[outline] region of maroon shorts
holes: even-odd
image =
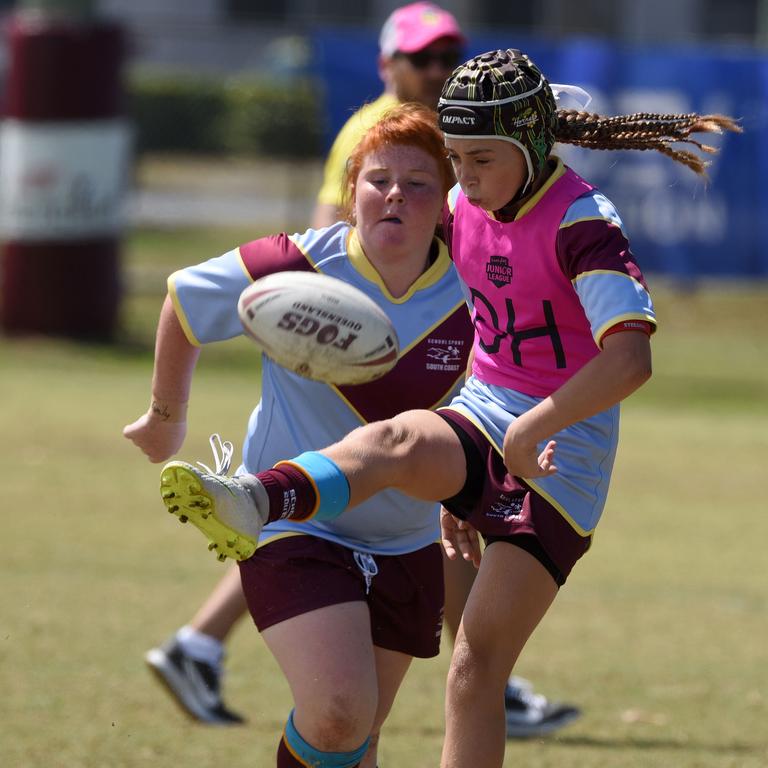
[[[428,658],[439,654],[444,598],[442,559],[439,545],[435,543],[412,553],[394,556],[373,555],[378,573],[370,579],[369,589],[362,571],[355,560],[355,550],[311,535],[294,535],[272,541],[259,548],[251,558],[239,563],[244,592],[252,618],[260,631],[280,622],[322,607],[353,601],[365,601],[369,607],[373,642],[376,646],[417,657]]]
[[[437,412],[453,429],[461,441],[467,461],[467,477],[464,487],[454,497],[442,501],[443,506],[456,516],[469,522],[484,538],[486,545],[496,541],[505,541],[525,549],[544,565],[559,585],[564,584],[575,563],[590,546],[592,536],[582,537],[549,502],[518,478],[509,474],[498,451],[472,422],[455,411],[444,409]]]

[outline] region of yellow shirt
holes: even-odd
[[[340,206],[342,198],[342,190],[343,178],[348,158],[366,131],[378,122],[387,111],[399,103],[396,97],[391,94],[384,93],[374,101],[363,106],[350,117],[338,133],[325,163],[323,181],[317,199],[318,203]]]

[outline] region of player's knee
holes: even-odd
[[[325,751],[343,751],[350,744],[359,743],[369,735],[375,713],[375,701],[369,701],[365,697],[338,692],[326,700],[325,705],[313,718],[312,741],[318,749]]]
[[[407,434],[400,426],[395,419],[387,419],[380,421],[370,423],[367,428],[367,438],[370,443],[376,446],[384,453],[390,456],[400,452],[407,439]]]
[[[474,648],[463,638],[459,638],[455,645],[451,660],[447,682],[447,687],[453,696],[474,695],[473,691],[479,685],[486,685],[491,671],[491,665],[483,653]]]
[[[288,754],[299,759],[302,765],[311,765],[320,768],[350,768],[357,765],[365,754],[369,746],[369,741],[367,737],[357,741],[352,749],[334,746],[328,746],[321,744],[319,738],[304,736],[297,731],[292,712],[286,726],[278,753],[278,760],[282,749],[284,755]]]
[[[413,427],[409,420],[401,416],[396,417],[371,424],[374,432],[370,436],[380,448],[392,457],[402,460],[412,459],[418,451],[423,439],[421,433]]]
[[[471,678],[476,672],[476,665],[474,655],[468,645],[460,639],[457,639],[452,655],[447,680],[447,689],[455,696],[463,695],[471,686]]]

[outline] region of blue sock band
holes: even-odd
[[[306,765],[315,768],[351,768],[359,763],[367,751],[370,739],[368,738],[358,749],[351,752],[322,752],[314,748],[304,740],[295,728],[292,709],[285,727],[284,738],[289,750],[301,761]]]
[[[336,463],[324,455],[313,451],[303,453],[289,462],[300,467],[314,482],[317,492],[317,509],[310,519],[317,520],[329,520],[335,518],[345,510],[349,502],[350,493],[348,480]]]

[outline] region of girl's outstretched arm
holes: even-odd
[[[192,376],[201,350],[192,345],[186,337],[173,307],[170,297],[166,297],[160,316],[157,329],[151,403],[148,411],[133,423],[124,428],[123,435],[144,452],[152,463],[164,462],[180,449],[186,434],[186,413],[191,387]]]

